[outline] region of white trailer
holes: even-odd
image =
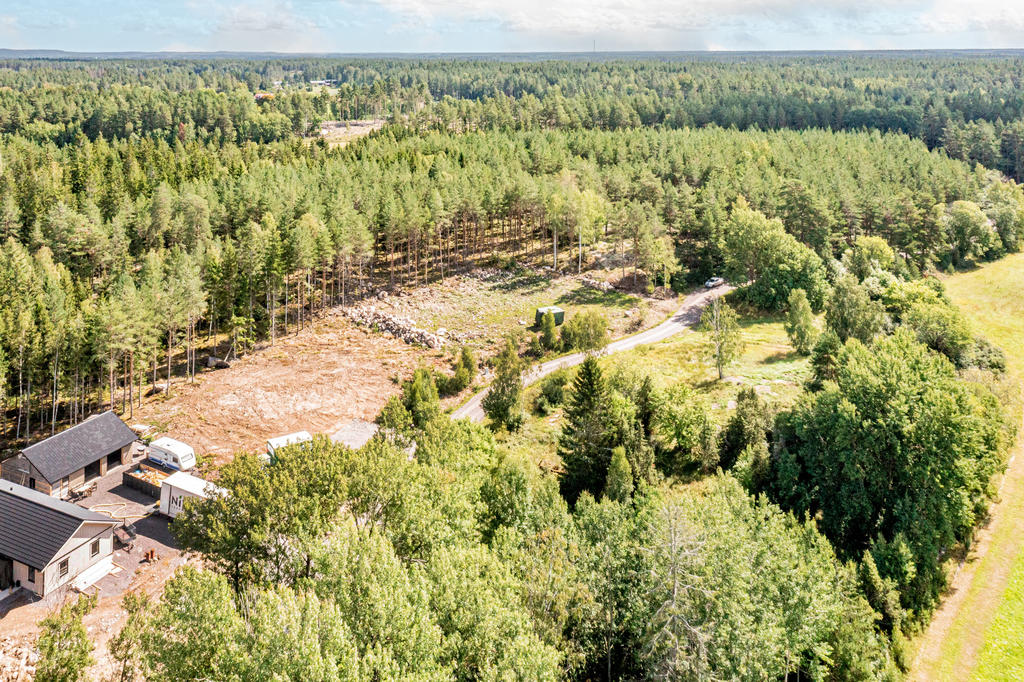
[[[160,509],[161,513],[173,519],[182,512],[185,500],[195,498],[206,499],[214,495],[222,495],[227,494],[225,490],[209,482],[187,473],[181,472],[175,472],[162,481],[160,489]]]
[[[186,444],[168,437],[161,437],[150,443],[149,448],[148,459],[173,469],[184,471],[192,469],[196,463],[195,453],[192,447]]]
[[[293,433],[269,439],[267,443],[266,453],[260,458],[267,464],[275,463],[277,458],[276,453],[279,449],[289,446],[296,445],[302,445],[313,440],[312,436],[306,430]]]

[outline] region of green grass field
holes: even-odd
[[[1024,530],[1024,454],[1019,442],[1001,489],[1001,499],[995,520],[976,557],[965,565],[963,578],[957,586],[960,593],[950,594],[948,608],[955,605],[955,613],[937,614],[936,621],[919,643],[921,653],[912,674],[912,678],[924,680],[970,679],[987,680],[1024,680],[1024,556],[1021,552]],[[945,280],[949,295],[971,320],[976,330],[1006,351],[1010,373],[1018,377],[1024,373],[1024,254],[1017,254],[969,272],[957,274]]]

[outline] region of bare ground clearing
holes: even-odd
[[[191,444],[198,453],[212,456],[213,464],[223,464],[239,451],[260,451],[268,438],[300,430],[331,434],[352,418],[373,419],[389,396],[399,391],[394,377],[405,378],[421,363],[435,361],[437,353],[356,327],[334,310],[302,332],[280,339],[274,344],[235,361],[229,369],[202,372],[194,384],[174,384],[171,397],[152,400],[136,411],[135,421],[151,424],[176,438]]]
[[[320,132],[320,137],[326,140],[330,147],[343,146],[355,140],[368,135],[373,132],[382,129],[385,123],[384,119],[361,119],[359,120],[337,121],[325,121],[321,123]]]

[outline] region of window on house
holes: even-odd
[[[90,557],[96,557],[100,552],[100,541],[98,539],[92,542],[90,553]]]
[[[28,581],[34,584],[36,580],[36,572],[34,568],[30,567],[28,569]]]
[[[60,562],[59,567],[59,577],[63,578],[67,576],[69,570],[69,566],[68,559],[65,559]]]

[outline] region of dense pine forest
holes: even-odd
[[[312,448],[287,450],[273,467],[241,455],[217,474],[230,495],[190,506],[172,529],[208,566],[180,571],[157,605],[130,596],[128,623],[110,646],[127,679],[774,679],[899,680],[909,665],[904,639],[926,624],[943,591],[947,559],[967,546],[985,515],[1016,428],[1015,397],[1001,351],[973,332],[932,275],[999,258],[1024,246],[1024,61],[1004,54],[855,54],[545,59],[5,60],[0,67],[0,433],[8,443],[29,441],[110,406],[129,415],[151,389],[168,391],[197,372],[197,348],[215,338],[223,352],[241,354],[310,325],[320,312],[378,292],[438,280],[476,265],[530,258],[573,272],[597,242],[622,257],[623,275],[684,291],[718,273],[740,286],[706,323],[707,333],[727,335],[736,308],[785,315],[795,348],[810,358],[813,374],[795,405],[779,410],[745,389],[726,425],[714,423],[696,392],[642,373],[604,373],[594,357],[552,391],[566,407],[557,449],[563,468],[549,472],[484,428],[451,420],[439,410],[437,376],[420,369],[378,419],[385,433],[357,452],[318,439]],[[493,364],[510,400],[489,416],[500,435],[521,423],[521,350],[512,342]],[[380,131],[336,147],[319,135],[322,122],[386,119]]]

